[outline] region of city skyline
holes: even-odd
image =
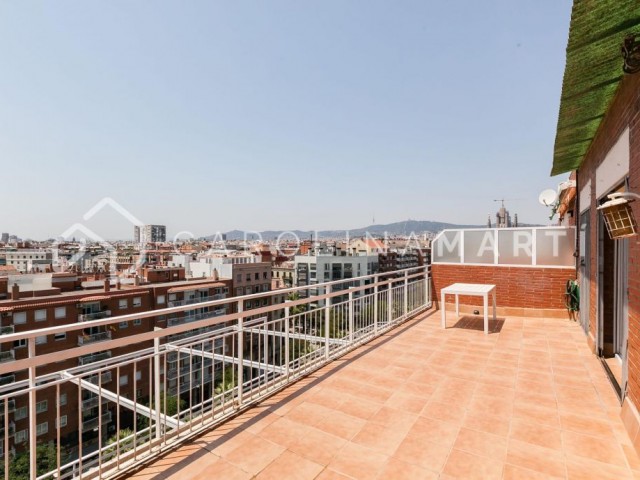
[[[308,8],[288,3],[261,5],[191,3],[179,6],[160,2],[152,13],[143,5],[116,2],[83,5],[6,3],[1,7],[0,49],[5,67],[0,90],[2,137],[0,143],[4,168],[24,178],[5,183],[5,196],[18,200],[0,216],[1,229],[37,239],[59,235],[103,196],[113,197],[147,223],[166,223],[174,233],[187,229],[197,235],[236,229],[347,229],[372,223],[389,223],[406,218],[429,219],[464,224],[481,224],[495,209],[493,199],[504,197],[523,222],[547,224],[548,210],[536,203],[539,191],[557,186],[561,178],[548,178],[570,9],[570,1],[515,5],[505,2],[460,5],[418,2],[401,8],[378,2],[325,3]],[[130,227],[107,215],[100,222],[113,238],[130,237]]]

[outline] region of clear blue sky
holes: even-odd
[[[0,156],[3,173],[0,230],[43,239],[62,233],[104,196],[112,197],[144,222],[166,224],[170,233],[185,230],[201,235],[233,229],[334,229],[362,227],[372,222],[389,223],[407,218],[481,224],[499,206],[492,200],[503,197],[522,222],[546,223],[548,211],[537,203],[538,194],[564,178],[549,178],[571,7],[570,0],[414,1],[128,1],[28,1],[0,2]],[[106,238],[132,237],[131,226],[116,214],[102,212],[88,226]]]

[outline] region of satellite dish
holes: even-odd
[[[558,197],[556,191],[552,189],[549,189],[542,191],[539,196],[539,201],[542,205],[547,206],[547,207],[552,205],[556,202]]]

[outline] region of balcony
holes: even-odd
[[[112,335],[111,331],[102,332],[91,334],[83,334],[78,336],[78,346],[99,342],[110,340],[112,339]]]
[[[80,314],[78,317],[78,321],[83,322],[102,319],[111,317],[111,310],[102,310],[104,311],[95,312],[84,314]]]
[[[16,360],[15,359],[15,354],[13,349],[11,350],[5,351],[1,351],[0,354],[0,363],[8,362]]]
[[[94,396],[94,397],[83,400],[81,404],[83,412],[84,411],[89,410],[96,407],[101,403],[104,405],[109,401],[105,398],[102,398],[102,401],[100,401],[100,397],[96,396]],[[110,377],[109,380],[110,382]]]
[[[82,425],[83,431],[97,429],[101,422],[102,428],[106,428],[106,427],[112,420],[112,415],[111,411],[107,411],[109,412],[103,413],[101,417],[97,417],[91,418],[85,420],[83,419]]]
[[[79,357],[79,365],[83,366],[88,364],[102,361],[111,358],[111,351],[107,351],[98,353]]]
[[[12,326],[6,326],[0,327],[0,335],[5,335],[14,333],[15,329],[14,330],[14,326],[10,325]]]
[[[224,294],[215,294],[209,296],[183,300],[171,301],[167,302],[169,307],[175,307],[189,305],[211,301],[224,299],[227,296]]]
[[[0,376],[0,386],[3,386],[8,385],[14,383],[15,379],[15,375],[11,374],[7,375],[4,375]]]

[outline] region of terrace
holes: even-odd
[[[17,382],[0,388],[0,409],[4,408],[4,477],[11,478],[11,451],[22,448],[30,458],[30,479],[113,478],[205,478],[212,471],[224,478],[493,478],[632,478],[640,473],[640,462],[620,417],[620,404],[598,360],[591,354],[581,325],[568,319],[563,309],[562,282],[573,274],[574,228],[447,231],[433,241],[434,265],[361,277],[277,291],[277,297],[312,289],[316,294],[243,312],[244,302],[275,295],[271,292],[202,302],[212,312],[192,322],[82,346],[71,351],[37,354],[36,338],[88,328],[102,328],[161,315],[184,314],[188,305],[2,336],[0,343],[27,342],[31,356],[0,364],[0,374],[16,375]],[[491,322],[489,335],[483,333],[482,317],[473,313],[475,306],[463,297],[464,313],[443,329],[432,301],[444,284],[471,279],[479,283],[495,282],[498,295],[499,319]],[[56,462],[37,471],[38,433],[55,428]],[[67,405],[55,405],[51,426],[41,426],[38,406],[44,398],[58,398],[64,393]],[[28,433],[8,415],[9,403],[28,410]],[[72,406],[86,400],[88,393],[97,398],[90,420]],[[215,309],[234,303],[236,312],[215,317]],[[136,353],[118,354],[118,347],[137,344]],[[63,360],[71,363],[52,372],[49,366]],[[19,376],[27,368],[31,377]]]
[[[581,327],[572,321],[546,318],[502,317],[492,325],[491,335],[484,336],[481,317],[463,316],[447,330],[440,329],[438,312],[426,312],[319,370],[217,428],[195,438],[127,478],[134,480],[207,478],[214,473],[226,479],[273,478],[327,479],[350,478],[581,478],[617,479],[638,478],[640,463],[618,414],[620,405],[601,366],[588,349]]]

